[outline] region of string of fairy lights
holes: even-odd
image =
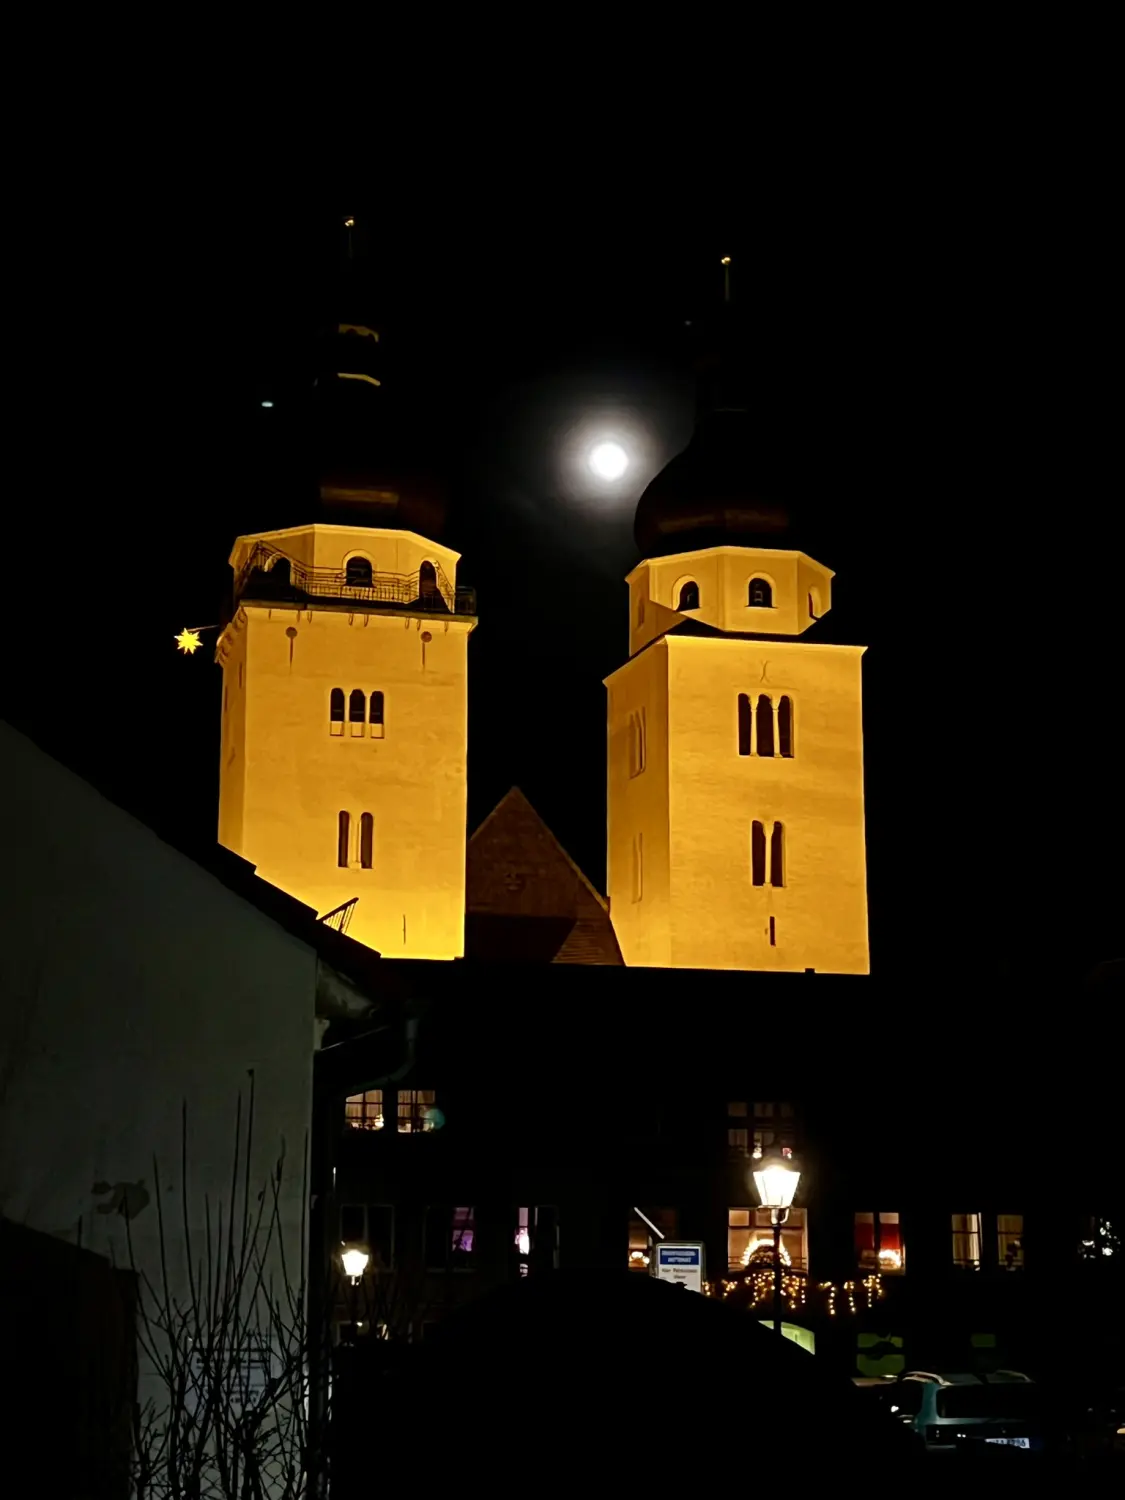
[[[886,1295],[881,1275],[876,1273],[838,1283],[829,1280],[811,1283],[805,1273],[783,1268],[781,1284],[782,1298],[788,1311],[821,1310],[833,1318],[841,1311],[853,1317],[861,1311],[868,1311]],[[726,1300],[741,1294],[746,1297],[751,1310],[772,1306],[774,1291],[774,1275],[772,1267],[759,1266],[751,1269],[743,1276],[703,1285],[705,1294]]]

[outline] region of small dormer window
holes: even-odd
[[[372,563],[367,559],[362,557],[353,557],[346,562],[346,586],[351,587],[372,587]]]
[[[772,608],[772,587],[768,580],[760,577],[751,579],[748,589],[748,606],[753,607]]]
[[[699,609],[700,605],[699,585],[693,581],[688,581],[681,586],[677,608],[682,613]]]

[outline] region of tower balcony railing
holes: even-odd
[[[439,565],[432,565],[432,577],[420,572],[406,574],[368,571],[362,576],[344,569],[313,568],[262,541],[255,544],[233,583],[235,604],[245,600],[302,604],[319,600],[432,614],[476,615],[475,589],[453,587]]]

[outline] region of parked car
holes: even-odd
[[[1028,1376],[1016,1371],[1000,1371],[990,1374],[911,1372],[904,1373],[883,1395],[889,1411],[914,1429],[930,1452],[954,1452],[985,1445],[1035,1452],[1044,1450],[1044,1424],[1040,1389]]]

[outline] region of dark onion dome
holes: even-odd
[[[725,409],[702,417],[690,442],[648,485],[635,509],[634,536],[642,557],[657,557],[721,544],[784,548],[794,546],[795,520],[784,477],[770,472],[770,466],[762,460],[747,411]]]
[[[318,342],[304,388],[286,414],[284,427],[276,431],[270,452],[263,460],[251,529],[279,529],[318,522],[408,530],[439,541],[445,525],[447,507],[444,481],[432,466],[433,434],[411,421],[395,389],[384,384],[379,340],[367,325],[343,324],[328,328]],[[281,408],[269,415],[275,420],[281,416]]]

